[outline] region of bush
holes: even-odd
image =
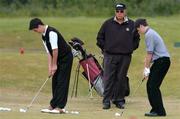
[[[39,1],[35,0],[1,0],[0,3],[0,16],[32,16],[30,17],[37,16],[110,16],[114,14],[114,7],[115,3],[120,2],[122,2],[126,4],[128,8],[128,15],[133,16],[160,16],[166,15],[179,14],[180,12],[180,0],[43,0]]]

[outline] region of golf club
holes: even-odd
[[[145,79],[145,77],[144,77],[139,84],[130,97],[134,96],[139,88],[141,86]],[[121,117],[125,111],[126,110],[123,110],[120,115]]]
[[[33,98],[29,105],[24,109],[22,108],[19,109],[20,112],[27,112],[32,105],[35,100],[44,86],[46,83],[51,77],[52,76],[48,76],[48,77],[42,85],[36,94]]]
[[[145,76],[141,81],[137,88],[136,88],[132,94],[132,96],[131,97],[135,95],[137,91],[142,84],[145,79]]]

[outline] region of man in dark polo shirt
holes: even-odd
[[[104,55],[104,82],[105,88],[103,102],[103,109],[109,109],[110,107],[110,101],[112,101],[116,106],[117,107],[121,109],[124,109],[125,99],[127,84],[127,76],[128,70],[131,60],[131,56],[133,52],[137,47],[138,49],[139,41],[139,35],[138,33],[134,31],[134,22],[126,16],[126,5],[121,3],[115,5],[115,16],[105,21],[101,27],[98,33],[97,38],[97,45],[102,51]]]
[[[40,110],[43,112],[52,113],[61,113],[65,112],[64,108],[65,108],[67,101],[69,84],[71,71],[73,59],[73,57],[70,46],[68,45],[60,33],[54,28],[44,24],[39,18],[32,18],[29,25],[29,30],[33,30],[33,31],[41,34],[42,36],[42,40],[48,55],[48,68],[49,76],[52,76],[52,98],[50,102],[50,105],[48,109],[44,109]]]

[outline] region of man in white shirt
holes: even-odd
[[[52,99],[51,99],[49,108],[44,110],[40,110],[43,112],[58,113],[63,113],[67,102],[68,93],[69,83],[72,65],[73,59],[73,57],[70,46],[68,45],[60,33],[54,28],[44,24],[39,18],[32,18],[29,25],[29,30],[33,30],[35,32],[42,34],[42,40],[48,55],[48,70],[49,76],[52,76]]]

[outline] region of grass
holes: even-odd
[[[74,115],[51,115],[39,113],[39,109],[47,105],[50,98],[51,88],[51,81],[49,81],[43,90],[38,100],[41,104],[35,103],[29,113],[23,114],[18,112],[19,108],[27,105],[47,77],[47,57],[41,42],[41,35],[28,31],[28,25],[30,18],[1,18],[0,21],[0,90],[0,106],[9,106],[15,108],[14,111],[7,113],[0,113],[0,117],[4,119],[10,119],[15,117],[19,119],[23,118],[32,119],[38,118],[42,119],[51,118],[81,118],[85,119],[92,118],[121,118],[114,116],[114,113],[120,111],[115,108],[108,111],[103,111],[101,108],[101,98],[97,96],[95,92],[94,93],[95,98],[91,100],[88,97],[88,82],[82,78],[80,79],[78,91],[78,99],[69,99],[68,106],[69,110],[80,110],[80,116]],[[165,99],[165,104],[169,114],[165,119],[178,119],[179,115],[178,111],[180,107],[180,90],[178,77],[180,77],[179,71],[180,67],[180,60],[179,48],[174,48],[174,42],[179,42],[180,40],[179,30],[180,21],[177,20],[180,16],[173,16],[169,17],[147,18],[150,25],[163,37],[166,44],[171,55],[171,66],[167,76],[166,77],[161,88],[162,89],[162,93]],[[84,47],[87,49],[87,52],[95,54],[99,61],[102,62],[99,58],[100,52],[96,45],[96,35],[101,25],[106,18],[89,18],[85,17],[65,18],[54,18],[42,18],[44,22],[52,26],[54,26],[60,31],[67,41],[76,36],[83,40],[85,43]],[[150,106],[148,105],[145,84],[144,82],[136,94],[133,98],[130,99],[134,101],[127,104],[127,111],[123,118],[131,118],[131,116],[136,116],[140,119],[144,119],[144,112],[148,111]],[[134,52],[132,62],[128,74],[130,79],[131,93],[138,86],[139,82],[142,78],[143,63],[145,53],[144,48],[144,42],[142,37],[140,46],[138,50]],[[75,70],[78,62],[75,58],[72,72],[69,92],[69,96],[71,94]],[[19,55],[19,48],[25,48],[25,55]]]
[[[49,101],[50,97],[46,95],[40,95],[40,96],[35,102],[31,108],[29,109],[27,113],[20,113],[19,110],[21,108],[25,108],[26,105],[30,102],[30,98],[26,95],[19,94],[19,97],[14,97],[14,95],[10,95],[6,94],[7,97],[1,97],[1,99],[5,101],[1,102],[1,106],[9,107],[13,108],[11,112],[0,112],[0,114],[1,118],[6,119],[12,119],[15,117],[19,119],[25,119],[23,118],[30,119],[37,119],[35,118],[42,119],[59,119],[57,118],[66,119],[98,119],[100,118],[107,119],[148,119],[150,118],[144,117],[144,113],[148,111],[149,111],[149,104],[146,98],[142,97],[134,97],[128,98],[126,109],[122,110],[118,109],[113,105],[112,106],[110,110],[102,110],[101,103],[101,98],[99,98],[95,97],[91,99],[87,97],[69,98],[68,103],[66,108],[69,112],[74,111],[78,111],[79,113],[78,115],[72,114],[60,114],[62,115],[56,114],[45,114],[40,112],[40,108],[47,107],[48,99]],[[180,106],[180,101],[174,98],[165,98],[165,105],[168,116],[164,117],[160,117],[157,119],[178,119],[180,115],[178,112],[179,112]],[[123,114],[122,117],[118,116],[115,116],[115,113],[122,113],[123,110]]]

